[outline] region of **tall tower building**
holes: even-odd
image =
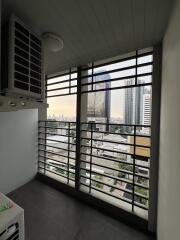
[[[151,123],[151,95],[149,94],[144,94],[143,97],[143,124],[146,125],[150,125]]]
[[[130,124],[142,125],[143,123],[143,103],[144,87],[135,87],[131,88],[131,87],[125,89],[124,102],[124,123],[132,125]],[[134,80],[133,79],[129,79],[126,83],[127,86],[129,86],[133,85]],[[124,128],[126,132],[131,132],[131,127],[128,127],[128,126]]]
[[[135,103],[134,110],[134,123],[138,125],[142,125],[143,123],[143,103],[144,89],[145,91],[144,87],[136,87],[135,89],[134,87],[135,94],[134,105]]]
[[[103,120],[103,122],[109,123],[110,119],[110,109],[111,99],[111,95],[110,91],[96,91],[98,92],[93,92],[89,94],[88,95],[88,106],[87,117],[91,119],[95,119],[95,121],[99,120]],[[110,82],[102,82],[104,83],[100,83],[94,84],[94,89],[96,90],[101,89],[105,89],[110,88]],[[100,75],[94,76],[94,77],[93,81],[96,82],[100,81],[109,80],[110,79],[110,75],[105,73],[106,74]],[[108,130],[108,127],[105,129]],[[99,72],[94,72],[97,73]]]
[[[124,123],[127,124],[131,124],[133,123],[134,115],[133,108],[134,110],[133,104],[134,92],[134,88],[127,88],[126,90],[125,88],[124,103]],[[129,79],[131,80],[127,80],[126,85],[129,86],[133,84],[133,80]]]

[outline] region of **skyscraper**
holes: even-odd
[[[88,106],[87,117],[92,118],[100,119],[104,119],[106,123],[109,123],[110,117],[110,108],[111,96],[110,91],[97,91],[88,94]],[[106,73],[102,75],[100,75],[94,76],[93,82],[97,82],[97,83],[98,84],[94,84],[94,90],[105,89],[110,88],[110,82],[108,82],[98,83],[99,80],[100,81],[110,80],[110,75]],[[95,74],[97,73],[99,72],[95,72]]]
[[[132,125],[130,124],[142,125],[143,123],[143,103],[144,87],[137,87],[131,88],[133,87],[128,88],[128,87],[125,89],[124,100],[124,124],[127,124]],[[134,79],[129,79],[128,81],[127,79],[126,86],[129,86],[130,86],[134,84]],[[128,127],[128,126],[124,128],[126,132],[131,132],[131,127]]]
[[[134,107],[133,106],[134,90],[133,88],[127,88],[126,90],[125,88],[124,103],[124,123],[127,124],[132,124],[133,122],[134,115],[133,111]],[[127,80],[126,85],[129,86],[133,84],[133,80],[132,79],[128,79],[130,80]]]
[[[147,93],[143,95],[143,124],[146,125],[150,125],[151,123],[151,95]]]

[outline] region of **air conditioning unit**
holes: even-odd
[[[10,201],[12,202],[12,207],[3,211],[0,212],[0,240],[24,240],[24,210],[17,205],[13,202],[7,198],[7,197],[0,193],[0,201],[2,204],[2,200],[5,204]]]
[[[2,55],[1,62],[2,66],[1,83],[1,92],[2,92],[8,95],[17,95],[38,99],[40,100],[44,98],[44,82],[43,59],[43,52],[41,39],[28,28],[20,19],[13,15],[9,18],[9,22],[2,27]]]

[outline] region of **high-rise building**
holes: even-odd
[[[143,103],[144,87],[136,87],[132,88],[127,88],[125,89],[124,102],[124,123],[127,124],[131,125],[132,124],[141,125],[143,122]],[[126,85],[129,86],[133,85],[134,80],[133,79],[129,79],[128,81],[127,79]],[[125,131],[127,132],[131,132],[131,128],[129,127],[125,127]]]
[[[144,87],[138,87],[134,88],[135,93],[134,106],[135,104],[134,109],[134,124],[141,125],[143,124],[143,98],[145,91]]]
[[[103,121],[101,122],[104,122],[109,123],[110,117],[110,109],[111,99],[111,95],[110,91],[96,91],[88,94],[88,106],[87,117],[91,120],[97,121],[98,119]],[[110,88],[110,82],[102,82],[93,85],[94,89],[95,90],[102,89],[106,89]],[[103,81],[108,80],[110,79],[110,75],[106,73],[102,75],[100,75],[94,76],[93,82]],[[99,73],[97,72],[96,72],[94,73]]]
[[[143,124],[146,125],[150,125],[151,123],[151,95],[147,93],[148,94],[144,94],[143,97]]]
[[[124,123],[127,124],[132,124],[133,122],[133,117],[134,119],[133,114],[134,116],[133,109],[134,107],[133,106],[134,90],[133,88],[127,88],[126,90],[125,88],[124,103]],[[133,80],[129,79],[131,80],[127,80],[126,85],[128,86],[133,84]]]

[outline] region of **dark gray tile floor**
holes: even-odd
[[[37,180],[33,180],[27,184],[8,195],[25,210],[25,240],[102,240],[148,240],[152,239],[144,234],[116,220],[111,218],[83,203],[65,194],[60,192],[53,188]]]

